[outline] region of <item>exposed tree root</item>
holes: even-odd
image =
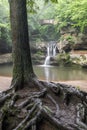
[[[26,86],[20,90],[16,90],[15,92],[14,86],[8,90],[0,94],[0,130],[87,130],[87,93],[80,91],[77,89],[73,87],[63,84],[56,83],[50,82],[50,83],[34,79],[30,84],[29,86]],[[44,125],[41,124],[45,121],[50,122],[48,123],[51,124],[46,126],[47,129],[45,129]],[[33,82],[33,88],[31,85]],[[53,126],[53,128],[50,127]]]

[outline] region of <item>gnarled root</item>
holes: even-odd
[[[36,80],[33,80],[33,87],[27,86],[21,90],[13,91],[15,89],[13,88],[6,92],[6,91],[1,94],[0,105],[1,110],[0,113],[0,130],[37,130],[39,126],[40,125],[40,129],[42,129],[43,126],[43,130],[45,130],[45,128],[51,130],[51,123],[53,127],[54,126],[53,130],[59,129],[60,130],[85,130],[87,129],[86,122],[87,124],[86,117],[86,101],[87,103],[86,98],[87,94],[76,89],[74,87],[70,88],[70,87],[63,84],[55,83],[50,82],[50,83],[45,82]],[[46,121],[49,122],[50,126],[48,125],[45,126],[41,125],[40,124],[44,122],[42,121]]]

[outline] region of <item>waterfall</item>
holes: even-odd
[[[45,60],[44,66],[45,65],[49,65],[50,61],[50,56],[47,56]]]
[[[48,45],[47,50],[47,56],[50,56],[50,47]]]
[[[52,42],[48,44],[47,47],[47,55],[45,60],[44,65],[49,65],[50,63],[50,57],[54,57],[56,54],[56,43]]]
[[[54,46],[53,49],[53,56],[57,55],[56,54],[56,46]]]

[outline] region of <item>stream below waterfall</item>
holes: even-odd
[[[83,69],[68,67],[61,67],[63,66],[59,67],[51,66],[38,65],[34,65],[33,67],[36,75],[37,75],[39,79],[49,81],[60,81],[75,80],[87,80],[87,69]],[[0,76],[12,76],[12,65],[0,65]]]

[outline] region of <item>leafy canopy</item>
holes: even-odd
[[[78,28],[82,31],[86,30],[84,29],[87,28],[87,0],[72,0],[74,1],[70,0],[59,0],[59,1],[56,7],[56,17],[58,20],[60,24],[60,28],[66,26],[70,24],[71,25]]]

